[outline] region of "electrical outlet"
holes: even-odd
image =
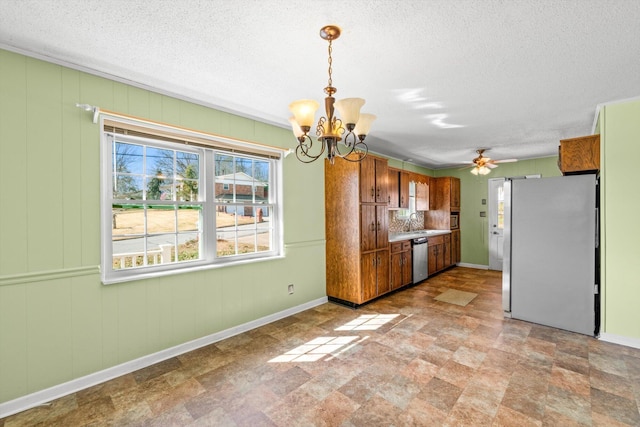
[[[288,287],[288,292],[289,294],[293,294],[294,292],[294,286],[293,284],[289,284]]]

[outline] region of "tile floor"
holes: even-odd
[[[40,407],[0,420],[0,426],[146,426],[576,426],[640,426],[640,350],[602,342],[590,337],[501,317],[501,273],[457,267],[429,279],[421,284],[386,297],[356,310],[329,303],[54,401],[47,407]],[[480,294],[465,307],[434,300],[445,289],[456,289]]]

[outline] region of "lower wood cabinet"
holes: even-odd
[[[367,301],[390,291],[389,272],[389,253],[386,249],[381,251],[371,252],[362,254],[361,259],[362,282],[361,286],[362,292],[361,301]]]
[[[451,264],[457,264],[461,262],[461,243],[460,238],[461,240],[460,230],[452,230],[451,235]]]
[[[445,235],[431,236],[428,239],[428,274],[431,275],[451,266],[452,265],[451,246],[451,234],[443,234]]]
[[[412,283],[412,252],[411,241],[404,241],[394,242],[390,244],[390,289],[393,290]]]

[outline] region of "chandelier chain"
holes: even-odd
[[[332,87],[332,40],[329,40],[328,45],[328,65],[329,63],[328,70],[328,77],[329,75],[328,82],[328,87]]]

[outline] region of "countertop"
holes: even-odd
[[[415,231],[407,232],[389,233],[389,241],[390,243],[399,241],[408,240],[421,237],[426,237],[440,235],[449,234],[452,232],[449,230],[417,230]]]

